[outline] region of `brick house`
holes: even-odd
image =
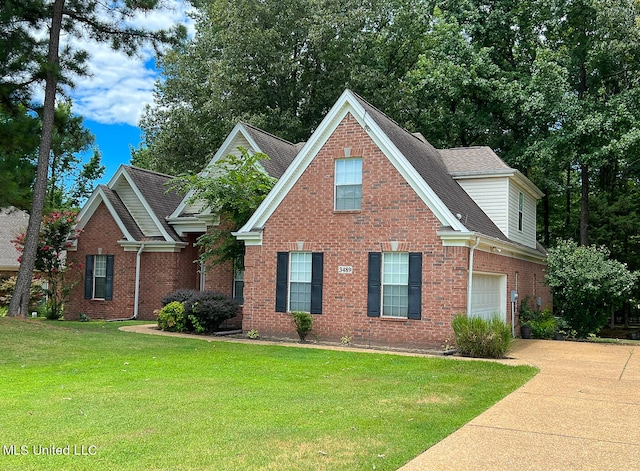
[[[551,304],[550,290],[544,285],[545,250],[536,242],[536,202],[543,194],[522,174],[506,165],[489,147],[436,150],[421,136],[409,133],[357,95],[347,89],[306,143],[295,145],[243,123],[237,124],[210,162],[243,148],[269,155],[262,168],[279,181],[249,221],[234,235],[246,244],[245,273],[234,273],[230,266],[219,266],[207,272],[192,262],[199,256],[194,241],[218,219],[201,205],[165,191],[169,176],[122,165],[108,185],[98,187],[78,216],[83,233],[70,256],[87,263],[84,284],[76,287],[64,316],[70,319],[82,312],[93,318],[129,318],[152,319],[163,295],[178,288],[209,289],[244,298],[242,315],[232,321],[245,330],[257,329],[262,337],[296,337],[287,312],[300,309],[314,314],[314,334],[324,340],[337,340],[347,335],[357,344],[415,347],[438,346],[452,337],[451,320],[455,314],[465,312],[485,317],[497,313],[514,327],[517,323],[517,303],[511,303],[512,293],[535,300],[540,308]]]
[[[65,319],[77,319],[81,313],[93,319],[155,319],[154,311],[161,307],[161,300],[164,295],[181,288],[214,290],[230,296],[242,294],[235,290],[243,285],[230,266],[219,266],[207,273],[195,262],[200,255],[194,241],[210,226],[218,224],[218,217],[202,210],[202,206],[189,204],[189,195],[183,197],[168,189],[167,184],[172,177],[143,169],[122,165],[107,184],[98,186],[80,211],[78,227],[83,231],[69,252],[69,258],[85,266],[83,282],[75,286],[65,307]],[[276,178],[280,177],[297,153],[298,147],[247,124],[241,123],[235,127],[210,161],[210,165],[220,158],[233,153],[239,155],[238,147],[270,155],[271,159],[261,163],[265,171]],[[227,322],[226,327],[240,327],[242,318],[238,317]]]
[[[323,340],[337,340],[347,335],[357,344],[415,347],[438,346],[453,335],[450,322],[455,314],[465,312],[485,317],[497,313],[515,327],[517,303],[511,303],[512,292],[522,298],[528,295],[542,307],[551,304],[550,290],[542,284],[546,251],[536,242],[536,201],[543,195],[523,174],[509,167],[487,147],[437,150],[421,136],[409,133],[357,95],[348,90],[344,92],[250,220],[234,235],[246,245],[244,283],[243,330],[257,329],[263,337],[296,337],[286,312],[300,309],[314,314],[313,332]]]

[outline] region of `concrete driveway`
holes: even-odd
[[[528,363],[538,367],[541,371],[528,383],[403,467],[399,471],[474,470],[498,471],[503,470],[640,470],[640,345],[616,345],[566,341],[516,340],[509,355],[515,358],[504,363]]]

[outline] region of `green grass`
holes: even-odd
[[[117,331],[123,323],[84,323],[4,318],[0,322],[0,469],[10,470],[394,470],[445,437],[531,378],[536,371],[529,367],[511,367],[488,362],[309,349],[143,335]],[[34,455],[39,449],[53,447],[70,446],[68,455]],[[7,454],[12,444],[29,452],[22,455]]]

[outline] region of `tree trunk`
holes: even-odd
[[[40,228],[46,196],[49,156],[53,133],[56,95],[59,69],[59,43],[62,21],[65,0],[55,0],[50,31],[48,52],[46,68],[45,93],[43,112],[42,131],[39,150],[36,179],[34,189],[30,215],[22,258],[14,293],[12,297],[9,309],[9,315],[26,317],[28,313],[30,294],[30,290],[35,262]]]
[[[589,245],[588,228],[589,224],[589,169],[587,164],[581,164],[581,204],[580,227],[580,244],[584,246]]]

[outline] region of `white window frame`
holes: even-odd
[[[389,318],[399,318],[404,319],[408,318],[409,266],[409,252],[382,252],[381,275],[381,316]],[[405,301],[399,303],[389,302],[389,296],[394,301],[399,299]],[[400,288],[404,288],[403,292]],[[389,292],[397,291],[393,293]]]
[[[362,205],[362,158],[356,157],[352,158],[336,159],[334,164],[335,168],[334,187],[334,210],[339,211],[357,211],[361,209]],[[354,197],[345,198],[339,195],[340,189],[346,189],[350,187],[356,193],[359,188],[360,198]],[[351,201],[350,207],[341,207],[345,201]],[[353,168],[353,164],[357,164],[357,168]],[[349,166],[348,168],[343,168]]]
[[[312,259],[312,252],[290,252],[289,257],[288,295],[287,305],[290,311],[299,311],[310,312],[311,306]],[[292,300],[292,295],[300,298],[300,288],[304,286],[305,290],[302,294],[307,298],[302,301],[299,299]],[[303,271],[298,268],[305,268]]]
[[[92,299],[105,299],[106,290],[107,272],[107,255],[99,254],[94,255],[93,262],[93,269],[92,292]],[[102,279],[102,296],[96,296],[96,279]]]
[[[521,233],[522,232],[524,227],[524,193],[520,192],[519,191],[518,202],[518,229]]]

